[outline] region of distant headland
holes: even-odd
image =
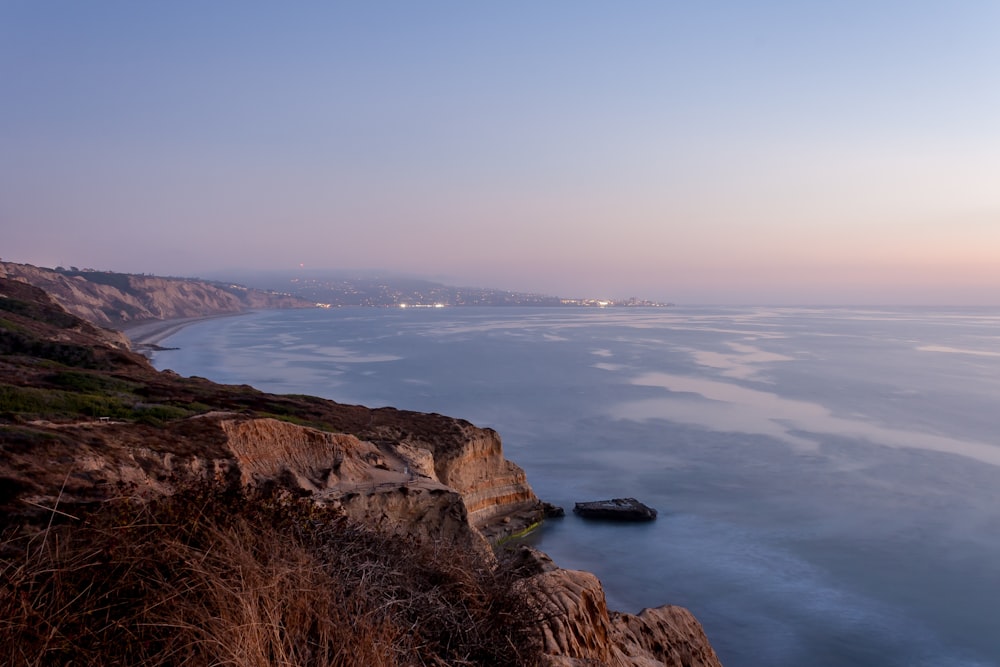
[[[622,298],[591,297],[573,298],[492,288],[458,287],[428,280],[396,276],[355,276],[334,272],[245,273],[207,280],[193,277],[166,277],[73,267],[48,268],[0,261],[0,276],[7,276],[40,286],[66,305],[72,302],[78,310],[73,314],[113,327],[150,320],[177,319],[231,313],[257,308],[347,307],[418,308],[478,306],[557,307],[666,307],[674,305],[633,296]],[[92,298],[87,301],[93,312],[79,312],[81,291]]]

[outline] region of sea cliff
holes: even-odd
[[[168,497],[194,483],[209,483],[307,503],[322,514],[411,545],[446,545],[475,569],[495,570],[511,555],[498,548],[503,539],[543,519],[543,508],[519,466],[505,459],[498,433],[443,415],[345,405],[314,397],[269,395],[247,386],[224,385],[154,370],[144,358],[130,351],[119,336],[74,316],[44,292],[23,282],[0,277],[0,489],[0,507],[9,529],[23,534],[43,530],[57,516],[71,525],[124,494],[137,498]],[[600,582],[590,573],[560,569],[542,553],[521,548],[511,589],[524,600],[531,620],[520,641],[535,647],[531,664],[713,666],[719,663],[699,623],[684,609],[666,606],[633,615],[608,611]],[[402,656],[390,665],[412,663]],[[348,661],[314,664],[362,664]]]
[[[246,288],[240,285],[210,282],[204,280],[96,271],[62,271],[11,262],[0,262],[0,276],[29,283],[44,290],[67,311],[99,326],[114,328],[145,321],[190,318],[238,313],[249,309],[314,307],[312,303],[291,295]]]

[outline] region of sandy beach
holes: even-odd
[[[141,352],[145,349],[155,348],[162,340],[176,333],[188,325],[198,322],[225,317],[231,317],[246,314],[246,312],[240,312],[165,320],[148,320],[124,325],[120,329],[129,339],[134,350]]]

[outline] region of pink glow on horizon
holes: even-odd
[[[788,2],[728,3],[719,12],[696,5],[639,2],[628,13],[608,6],[509,8],[470,5],[458,11],[395,5],[393,11],[337,3],[289,12],[221,0],[207,9],[182,1],[169,7],[137,4],[122,11],[70,3],[51,13],[26,2],[8,8],[0,25],[0,69],[11,104],[0,105],[0,257],[19,262],[196,276],[224,268],[379,269],[442,277],[454,283],[579,296],[635,296],[682,303],[1000,303],[1000,93],[993,64],[1000,61],[1000,5],[914,6],[893,3],[791,10]]]

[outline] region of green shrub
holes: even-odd
[[[14,322],[4,318],[0,318],[0,328],[14,333],[23,334],[21,335],[28,333],[23,327],[18,324]]]
[[[140,386],[136,383],[131,383],[104,375],[79,371],[63,371],[46,378],[49,382],[65,389],[79,392],[130,393],[136,388]]]
[[[77,345],[40,339],[18,331],[2,328],[0,332],[0,354],[29,356],[54,361],[67,366],[87,368],[97,368],[108,365],[99,362],[93,348],[85,345]]]
[[[38,418],[99,417],[127,418],[131,413],[131,409],[116,398],[100,395],[25,387],[0,384],[0,414],[13,414]]]
[[[129,396],[46,389],[0,384],[0,415],[15,416],[26,418],[66,419],[71,418],[96,418],[107,417],[118,420],[137,420],[156,425],[172,420],[185,418],[193,414],[192,410],[168,404],[153,404],[137,403]],[[95,377],[96,386],[106,379],[115,387],[115,379]],[[72,383],[88,384],[89,381],[73,378]]]
[[[163,404],[164,405],[138,405],[133,408],[133,416],[136,418],[149,417],[163,421],[167,421],[185,418],[192,415],[190,411],[176,406]]]

